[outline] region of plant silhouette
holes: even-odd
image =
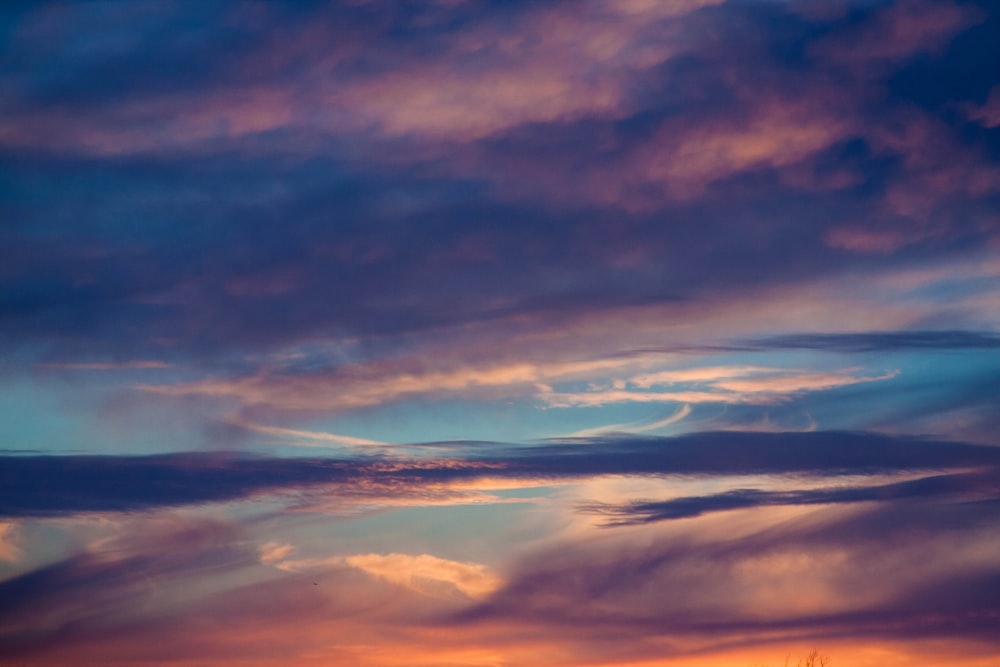
[[[790,662],[790,658],[786,657],[782,667],[830,667],[832,662],[829,656],[823,655],[816,650],[812,650],[805,656],[798,659],[794,665]],[[753,667],[770,667],[767,665],[756,665]]]

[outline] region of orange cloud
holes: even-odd
[[[549,363],[519,362],[490,365],[466,366],[445,370],[428,370],[412,364],[412,359],[349,366],[327,375],[274,375],[266,373],[250,377],[230,379],[211,379],[173,385],[138,385],[138,390],[165,395],[197,395],[238,398],[246,404],[264,406],[282,410],[344,410],[384,404],[407,397],[425,395],[474,394],[478,391],[510,392],[532,387],[539,383],[570,380],[636,364],[633,359],[615,358],[590,361],[570,361]],[[286,430],[275,431],[272,427],[254,427],[278,435],[293,436]],[[346,437],[330,435],[327,439],[350,443]],[[373,444],[370,440],[350,439],[356,444]],[[304,431],[294,437],[308,437]]]
[[[252,431],[264,434],[277,436],[283,438],[283,444],[306,447],[320,447],[332,445],[359,446],[391,446],[389,443],[362,438],[331,433],[278,427],[256,424],[237,419],[228,421],[234,425]]]
[[[17,544],[17,538],[18,524],[11,522],[0,522],[0,560],[15,563],[20,560],[22,553]]]
[[[489,571],[484,565],[443,559],[427,554],[412,555],[404,554],[364,554],[345,557],[344,562],[373,576],[424,594],[440,596],[441,584],[446,584],[469,598],[480,598],[488,596],[502,584],[501,579]]]
[[[628,380],[628,384],[642,388],[648,388],[653,386],[692,382],[714,382],[725,379],[777,372],[781,370],[773,367],[755,366],[708,366],[702,367],[670,370],[636,376]]]
[[[828,373],[811,373],[771,376],[752,379],[727,379],[716,382],[714,386],[726,391],[748,394],[770,394],[793,395],[805,392],[818,391],[861,383],[880,381],[895,378],[900,371],[892,371],[876,376],[856,376],[857,368],[843,371]]]
[[[449,560],[426,554],[413,555],[398,553],[380,554],[374,553],[311,559],[291,560],[281,559],[292,550],[285,545],[277,546],[270,543],[262,548],[262,561],[288,572],[312,571],[333,567],[347,567],[355,568],[373,577],[427,596],[448,599],[456,592],[468,598],[483,598],[499,588],[502,581],[483,564]],[[266,549],[267,562],[263,554]]]
[[[267,542],[262,544],[259,551],[260,555],[260,562],[267,565],[275,564],[286,559],[295,549],[292,545],[275,542]]]

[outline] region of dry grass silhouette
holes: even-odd
[[[798,659],[794,665],[790,662],[790,658],[786,657],[782,667],[829,667],[832,663],[831,659],[827,656],[820,654],[817,650],[813,650],[804,657]],[[766,665],[756,665],[753,667],[770,667]]]

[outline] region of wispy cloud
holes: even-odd
[[[923,539],[938,527],[958,521],[980,535],[996,535],[996,499],[977,502],[912,505],[904,502],[857,509],[830,508],[776,514],[762,524],[719,515],[715,526],[698,531],[679,521],[637,549],[633,531],[603,541],[558,545],[534,554],[496,595],[460,615],[468,624],[500,624],[524,629],[543,626],[553,639],[569,642],[585,628],[594,633],[586,648],[591,651],[613,650],[615,643],[605,639],[609,630],[617,637],[628,636],[639,657],[664,656],[665,649],[651,638],[667,636],[684,645],[682,654],[696,647],[710,651],[722,636],[740,636],[740,642],[791,641],[805,629],[811,638],[861,635],[916,641],[921,637],[942,640],[985,639],[996,604],[988,592],[995,591],[997,570],[983,553],[959,552],[941,541],[929,546]],[[987,542],[964,532],[962,543],[982,549]],[[671,596],[647,594],[651,591],[671,590]],[[873,553],[879,553],[878,565],[872,566]]]
[[[844,353],[889,351],[914,349],[918,350],[979,349],[990,349],[1000,347],[1000,335],[987,331],[940,330],[941,331],[905,331],[787,334],[749,341],[749,344],[767,349],[808,349],[825,350]]]
[[[267,565],[270,565],[282,562],[295,550],[293,545],[270,541],[265,543],[260,546],[259,553],[260,562]]]
[[[668,417],[653,421],[646,420],[614,424],[580,430],[558,437],[571,438],[584,438],[619,433],[646,433],[659,430],[680,422],[690,415],[693,409],[688,405],[684,405]]]
[[[810,392],[821,391],[858,384],[893,379],[900,371],[892,371],[875,376],[858,375],[858,368],[829,372],[813,373],[792,369],[749,367],[715,367],[645,375],[618,383],[609,388],[599,388],[585,392],[559,392],[547,390],[542,394],[543,401],[553,407],[594,406],[631,402],[642,403],[655,402],[708,403],[768,405],[787,401]],[[655,389],[664,386],[673,387],[667,391]]]
[[[252,431],[263,434],[277,436],[284,439],[283,442],[290,445],[306,447],[320,447],[333,445],[356,446],[390,446],[390,443],[332,433],[255,424],[241,420],[229,420],[228,423]]]
[[[106,370],[159,369],[171,368],[171,364],[162,361],[136,360],[137,361],[113,362],[90,362],[68,363],[48,363],[42,364],[42,368],[60,370],[95,370],[99,371]]]
[[[524,361],[495,365],[462,366],[450,369],[427,368],[415,358],[338,367],[326,372],[286,373],[264,373],[248,377],[210,379],[178,384],[138,385],[138,389],[150,393],[176,396],[195,395],[224,398],[235,398],[248,405],[291,411],[332,411],[362,408],[425,395],[474,395],[478,392],[506,394],[525,392],[544,382],[566,381],[637,364],[634,360],[623,357],[597,360],[542,363]]]
[[[758,489],[739,489],[710,496],[677,498],[664,501],[636,502],[621,506],[593,505],[582,507],[582,511],[609,517],[609,525],[623,525],[693,517],[712,512],[770,506],[795,505],[817,505],[890,501],[938,497],[956,497],[968,500],[997,499],[1000,488],[1000,471],[993,469],[978,472],[926,477],[874,486],[842,487],[786,491],[766,491]]]
[[[333,566],[346,566],[358,569],[375,578],[433,597],[451,597],[454,591],[469,598],[484,598],[500,586],[501,580],[482,564],[456,561],[441,558],[428,554],[377,554],[373,553],[313,559],[291,560],[278,560],[272,564],[277,568],[291,572],[308,571]]]

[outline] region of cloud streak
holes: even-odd
[[[990,350],[1000,347],[1000,336],[992,332],[945,330],[941,331],[922,331],[815,334],[794,334],[784,335],[750,341],[751,345],[767,349],[812,349],[844,353],[875,352],[915,349],[919,350],[978,349]]]
[[[869,433],[821,432],[785,433],[717,432],[665,437],[618,437],[570,438],[541,445],[480,444],[464,457],[439,459],[375,458],[275,458],[195,453],[148,456],[5,456],[1,460],[3,512],[7,516],[57,516],[69,513],[139,511],[156,508],[240,500],[259,494],[312,489],[356,499],[422,493],[428,486],[486,478],[509,479],[569,478],[608,475],[741,475],[794,473],[840,475],[994,466],[1000,463],[1000,449],[991,446],[878,435]]]
[[[820,505],[871,502],[886,502],[910,499],[945,497],[979,497],[996,498],[1000,487],[1000,472],[996,468],[978,472],[933,476],[874,486],[844,487],[787,491],[767,491],[756,489],[740,489],[710,496],[686,497],[656,502],[640,502],[619,506],[594,505],[581,507],[582,511],[609,517],[609,525],[626,525],[674,519],[690,518],[713,512],[771,506]]]
[[[957,527],[951,535],[973,549],[988,549],[989,536],[981,543],[973,534],[996,536],[996,497],[980,502],[932,504],[892,503],[846,512],[841,509],[820,509],[763,524],[723,522],[715,532],[676,528],[635,548],[636,533],[573,549],[556,547],[533,555],[497,595],[459,615],[469,625],[498,623],[523,629],[542,626],[553,636],[569,642],[587,628],[587,651],[615,651],[615,637],[627,636],[635,652],[627,657],[681,655],[695,648],[717,650],[719,637],[733,637],[734,645],[745,646],[761,642],[876,637],[917,641],[921,638],[989,640],[988,620],[996,614],[995,600],[989,598],[997,575],[995,564],[974,554],[960,555],[943,542],[926,543],[924,536],[949,524]],[[653,638],[671,638],[666,646]],[[922,567],[930,557],[935,565]]]

